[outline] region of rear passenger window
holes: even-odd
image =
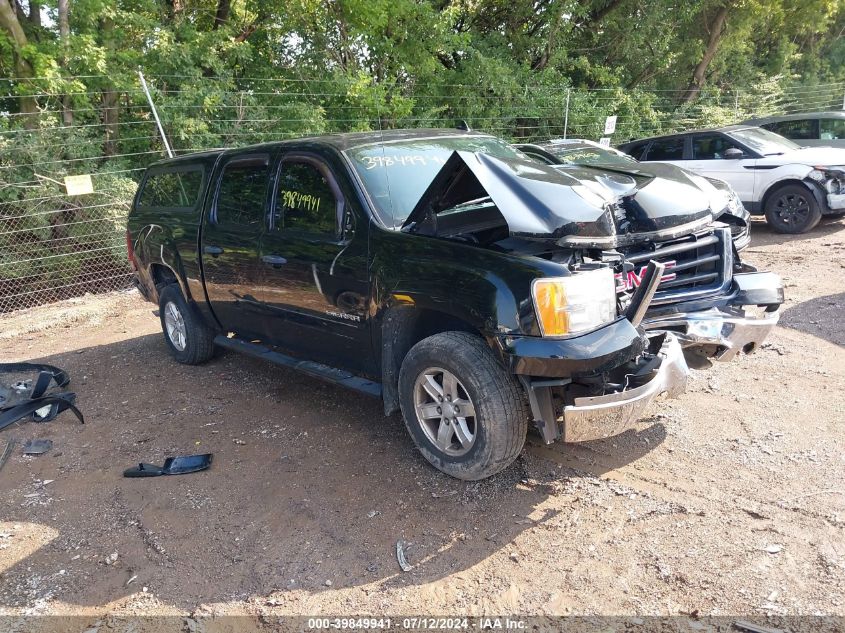
[[[138,200],[138,205],[145,207],[155,207],[191,209],[195,207],[199,197],[203,178],[202,168],[152,172],[147,176]]]
[[[326,170],[309,161],[290,160],[282,163],[276,202],[274,227],[289,230],[297,230],[334,236],[338,234],[338,218],[342,210],[342,201],[336,194]]]
[[[266,156],[233,160],[225,166],[221,176],[216,205],[216,220],[217,224],[238,225],[250,228],[258,228],[263,224],[265,213],[265,206],[268,183],[268,169],[269,161]]]
[[[796,140],[811,139],[818,139],[818,119],[804,119],[802,120],[780,121],[763,126],[770,130],[787,138]]]
[[[653,141],[648,151],[647,158],[648,161],[659,161],[682,160],[684,157],[684,137],[679,138],[661,139]]]

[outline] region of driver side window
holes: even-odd
[[[724,154],[727,150],[732,149],[743,150],[721,135],[714,135],[701,135],[694,137],[692,142],[693,160],[717,160],[725,158]]]
[[[292,159],[282,162],[276,199],[274,222],[275,229],[286,231],[291,230],[322,235],[333,238],[339,237],[341,228],[339,221],[343,214],[344,204],[336,185],[327,170],[310,160],[300,159]]]

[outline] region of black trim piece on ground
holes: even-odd
[[[46,393],[52,381],[59,388],[64,388],[70,381],[70,376],[63,370],[51,365],[35,363],[1,363],[0,374],[8,373],[39,372],[29,395],[23,395],[19,389],[0,384],[4,395],[0,401],[0,430],[30,415],[34,421],[43,422],[52,420],[60,413],[66,410],[72,411],[80,422],[84,424],[84,416],[75,405],[76,393],[68,392]],[[37,412],[45,407],[51,407],[46,415],[39,415]]]

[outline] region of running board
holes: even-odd
[[[219,335],[214,338],[214,343],[221,347],[243,353],[282,366],[287,367],[324,380],[376,397],[381,397],[382,393],[381,384],[355,375],[350,372],[315,362],[297,359],[274,350],[264,345],[249,342],[236,338],[229,338],[224,335]]]

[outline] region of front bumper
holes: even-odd
[[[827,205],[830,210],[836,211],[840,211],[845,210],[845,192],[840,194],[827,194]]]
[[[779,312],[766,312],[759,316],[755,316],[741,308],[731,314],[715,308],[707,311],[685,314],[680,314],[671,319],[652,322],[648,324],[649,329],[664,329],[674,332],[685,349],[719,361],[730,361],[741,352],[748,354],[753,353],[762,344],[779,320]]]
[[[742,251],[750,244],[751,240],[751,233],[750,226],[746,226],[744,230],[740,231],[737,235],[732,235],[734,247],[737,252],[738,253]]]
[[[673,335],[667,334],[658,354],[661,358],[661,364],[655,376],[647,383],[638,387],[606,395],[575,398],[573,405],[569,405],[564,408],[562,440],[566,442],[578,442],[598,439],[613,436],[632,428],[643,415],[645,410],[656,397],[664,393],[669,397],[675,397],[684,391],[689,373],[680,344]]]
[[[674,333],[687,353],[700,358],[712,358],[719,361],[731,361],[739,352],[752,353],[762,344],[779,320],[778,308],[783,303],[783,286],[779,276],[772,273],[746,273],[734,275],[734,291],[727,297],[716,298],[709,306],[700,301],[690,306],[678,305],[676,310],[662,312],[654,316],[648,315],[643,325],[650,331],[668,331]],[[763,306],[764,311],[758,310],[755,306]]]

